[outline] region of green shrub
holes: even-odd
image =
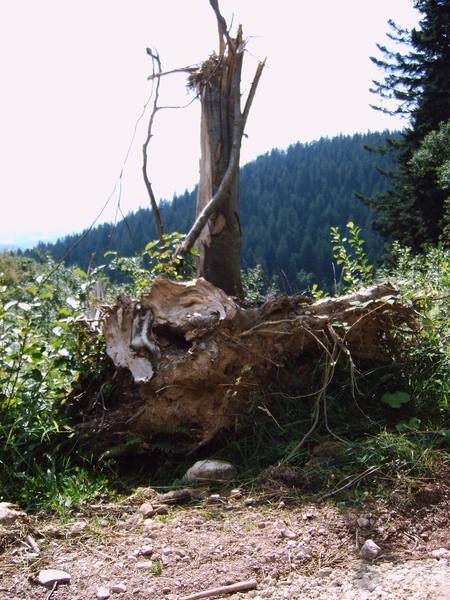
[[[8,263],[10,268],[8,278],[0,277],[0,480],[2,498],[19,502],[23,505],[51,502],[55,499],[55,482],[59,477],[67,483],[76,464],[69,468],[73,433],[63,411],[63,404],[80,376],[84,373],[101,370],[104,355],[101,336],[93,336],[83,321],[86,282],[79,276],[61,266],[56,270],[56,265],[48,258],[40,265],[29,259],[9,256]]]

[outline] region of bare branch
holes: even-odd
[[[165,247],[163,228],[158,206],[152,189],[151,183],[148,178],[147,170],[148,158],[147,152],[149,143],[152,136],[152,128],[155,115],[158,110],[157,102],[159,97],[160,75],[162,71],[160,58],[158,52],[147,48],[147,54],[152,57],[153,69],[153,76],[156,80],[156,85],[154,91],[154,99],[153,108],[149,122],[147,136],[143,146],[143,164],[142,168],[144,181],[150,200],[158,231],[160,245],[161,249]],[[157,72],[155,72],[155,65],[157,68]]]
[[[147,78],[148,81],[168,75],[179,73],[188,73],[192,74],[198,70],[198,66],[192,66],[188,67],[185,67],[181,68],[173,69],[169,71],[154,73]]]
[[[266,57],[263,62],[259,62],[250,90],[249,94],[247,98],[243,113],[243,129],[244,129],[254,97],[255,97],[257,87],[259,83],[260,78],[266,62]]]
[[[226,39],[229,49],[232,54],[235,54],[236,48],[234,42],[230,36],[228,30],[226,22],[219,9],[218,0],[210,0],[210,4],[213,9],[217,19],[219,36],[219,44],[220,54],[223,55],[225,51],[225,45],[224,38]]]

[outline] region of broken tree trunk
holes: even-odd
[[[115,379],[116,391],[105,404],[98,401],[81,426],[96,440],[97,446],[102,451],[117,447],[131,439],[139,439],[139,444],[132,449],[144,451],[150,447],[155,436],[163,432],[180,432],[174,450],[193,449],[209,441],[220,429],[233,426],[237,416],[246,412],[254,400],[253,392],[263,389],[286,363],[296,361],[299,373],[308,380],[317,358],[324,353],[334,357],[344,353],[357,363],[366,360],[382,363],[387,362],[392,330],[402,325],[414,326],[414,310],[395,301],[396,291],[389,285],[374,286],[354,294],[338,298],[327,298],[315,302],[304,296],[282,296],[266,300],[262,306],[246,308],[204,279],[187,282],[175,282],[165,277],[156,277],[150,290],[139,299],[124,297],[115,305],[108,308],[104,318],[104,333],[107,352],[116,367]]]
[[[196,219],[216,193],[228,169],[233,147],[233,129],[235,118],[240,119],[240,114],[234,115],[239,109],[239,102],[235,103],[235,94],[240,99],[239,85],[243,54],[229,53],[225,56],[214,56],[202,65],[201,102],[202,107],[201,126],[201,146],[200,177],[198,185]],[[196,245],[199,255],[197,274],[231,295],[243,297],[240,260],[242,233],[238,216],[239,206],[239,157],[237,157],[231,175],[231,181],[218,210],[209,218],[198,239]],[[239,154],[240,144],[239,138],[239,147],[234,151]],[[243,37],[241,28],[238,36]]]
[[[189,86],[198,90],[201,101],[201,145],[200,176],[198,188],[196,222],[202,217],[214,198],[218,196],[218,205],[203,224],[196,243],[199,254],[197,274],[229,294],[243,298],[240,258],[242,232],[239,220],[239,155],[245,123],[263,65],[258,67],[245,108],[242,114],[240,104],[241,97],[240,88],[242,66],[245,46],[241,24],[235,39],[229,35],[226,22],[220,12],[217,0],[209,0],[217,19],[219,35],[220,54],[214,54],[194,73],[189,76]]]

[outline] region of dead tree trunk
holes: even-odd
[[[198,89],[200,95],[202,112],[201,121],[201,148],[200,175],[197,202],[197,218],[217,192],[229,168],[233,151],[237,152],[231,172],[231,181],[219,207],[208,220],[199,237],[196,244],[199,254],[198,275],[220,288],[230,295],[243,297],[240,263],[241,239],[242,233],[238,215],[239,193],[239,154],[242,135],[240,101],[240,84],[243,56],[242,28],[240,25],[235,39],[228,37],[225,22],[218,12],[217,4],[212,2],[218,20],[221,51],[220,55],[213,55],[203,63],[199,71],[190,77],[190,84]],[[224,37],[227,41],[226,46],[222,42]],[[233,139],[237,133],[239,140]]]
[[[202,105],[200,178],[198,192],[196,221],[182,244],[176,249],[174,256],[186,253],[197,243],[199,257],[197,274],[232,296],[243,297],[240,264],[241,237],[242,233],[238,215],[239,193],[239,169],[240,149],[245,126],[253,99],[265,64],[265,60],[258,65],[243,111],[240,106],[240,83],[245,45],[241,25],[235,38],[230,38],[225,20],[220,13],[217,0],[209,0],[217,18],[220,44],[220,55],[214,54],[189,76],[189,86],[198,90]]]

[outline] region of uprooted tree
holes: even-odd
[[[318,357],[325,356],[323,382],[316,394],[316,414],[317,418],[338,358],[344,356],[352,368],[364,361],[384,363],[388,360],[394,330],[403,325],[413,326],[414,310],[396,301],[396,291],[389,285],[376,286],[341,298],[314,301],[304,296],[269,298],[261,305],[250,307],[241,302],[242,292],[240,261],[241,234],[238,213],[239,155],[244,127],[264,64],[260,62],[243,111],[240,107],[240,83],[244,44],[241,26],[235,39],[230,37],[216,0],[209,0],[217,16],[221,53],[213,55],[197,69],[190,69],[189,85],[198,89],[202,104],[201,141],[201,168],[196,222],[175,255],[186,253],[197,241],[200,257],[197,280],[176,283],[165,276],[156,277],[149,290],[138,299],[123,295],[115,305],[107,307],[103,315],[106,350],[115,367],[113,391],[105,403],[101,389],[96,398],[78,396],[68,411],[80,418],[79,429],[86,432],[86,440],[102,452],[114,448],[126,448],[144,452],[151,448],[154,435],[177,433],[171,441],[173,450],[194,449],[211,440],[219,430],[233,426],[237,416],[246,412],[254,401],[254,392],[267,385],[281,371],[289,378],[288,360],[298,379],[308,382]]]
[[[92,400],[88,410],[81,410],[80,430],[86,432],[86,439],[101,451],[123,447],[133,439],[133,451],[147,452],[155,435],[171,434],[172,450],[194,449],[210,441],[221,429],[233,426],[237,416],[246,413],[254,401],[254,393],[264,388],[278,375],[300,379],[306,384],[311,380],[318,357],[325,356],[326,365],[320,390],[316,394],[317,415],[339,358],[344,356],[352,369],[366,362],[385,364],[389,362],[394,332],[406,324],[410,331],[414,324],[414,310],[396,301],[396,290],[389,285],[374,286],[350,295],[313,301],[305,296],[281,296],[267,300],[259,307],[246,307],[202,278],[188,282],[176,282],[162,276],[155,279],[150,290],[137,299],[123,296],[120,301],[106,310],[104,328],[107,352],[115,365],[114,390],[107,403]],[[78,409],[84,403],[78,399]]]

